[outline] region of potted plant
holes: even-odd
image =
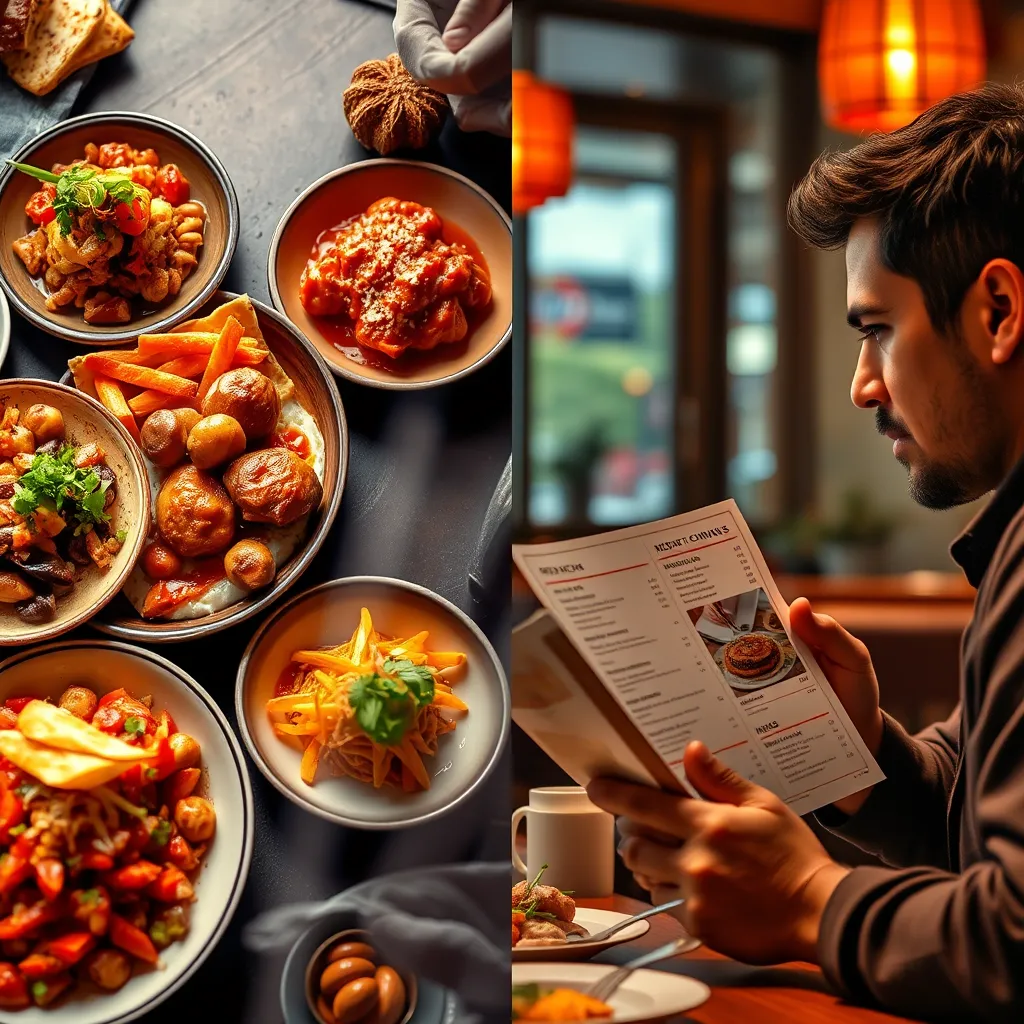
[[[877,509],[866,492],[852,488],[844,495],[838,517],[823,525],[818,553],[819,561],[823,572],[830,575],[852,575],[875,574],[883,572],[886,564],[886,549],[895,525],[893,519]]]

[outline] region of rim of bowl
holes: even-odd
[[[330,946],[346,936],[359,937],[369,945],[370,933],[364,928],[347,928],[339,930],[319,944],[307,962],[304,974],[304,985],[307,1007],[317,1024],[327,1024],[315,1007],[315,1002],[312,998],[312,967],[328,950]],[[414,973],[392,967],[402,980],[406,990],[406,1010],[397,1024],[408,1024],[415,1012],[418,1002],[418,978]],[[392,966],[387,963],[379,966]]]
[[[8,352],[11,338],[11,318],[10,309],[4,291],[0,288],[0,365],[1,367]]]
[[[116,110],[88,113],[61,121],[40,133],[24,144],[11,159],[21,163],[35,149],[71,128],[88,124],[110,122],[125,122],[163,131],[194,150],[210,167],[227,200],[227,236],[225,246],[210,281],[192,300],[179,309],[174,309],[147,328],[147,333],[161,333],[180,319],[187,319],[215,293],[227,272],[237,246],[240,219],[237,195],[225,167],[208,145],[184,128],[166,119],[150,114]],[[0,286],[16,310],[32,324],[52,335],[79,344],[102,346],[117,344],[137,336],[139,332],[129,323],[124,330],[104,333],[101,337],[47,318],[23,302],[4,275],[0,273]],[[0,173],[0,195],[16,173],[14,168],[8,165]]]
[[[0,677],[9,667],[56,650],[95,648],[114,649],[125,654],[150,661],[169,672],[204,703],[223,734],[235,763],[242,790],[243,816],[243,856],[236,873],[231,895],[209,940],[203,946],[196,957],[172,983],[147,1002],[126,1014],[114,1014],[98,1024],[126,1024],[141,1017],[180,989],[199,969],[222,938],[239,905],[250,869],[254,843],[255,823],[254,799],[243,752],[224,713],[205,689],[185,671],[162,656],[135,645],[100,639],[87,639],[61,643],[52,643],[24,651],[0,661]]]
[[[346,484],[349,465],[350,439],[346,417],[338,388],[322,356],[289,319],[268,305],[249,296],[258,313],[270,317],[284,332],[289,333],[314,360],[320,371],[339,424],[340,436],[340,460],[338,484],[330,498],[318,536],[313,535],[296,560],[294,575],[283,589],[277,591],[273,586],[250,604],[246,604],[231,615],[215,623],[204,622],[203,618],[180,621],[177,628],[155,633],[136,626],[123,625],[98,618],[89,623],[97,631],[121,639],[151,643],[168,643],[181,642],[211,635],[237,625],[262,611],[285,594],[297,583],[319,551],[335,521]],[[219,290],[227,302],[242,294]]]
[[[106,588],[97,602],[66,621],[51,625],[45,623],[38,633],[9,637],[0,634],[0,648],[49,641],[93,618],[117,595],[140,557],[150,529],[152,499],[148,476],[140,451],[123,425],[97,400],[73,387],[57,382],[31,378],[16,378],[0,379],[0,392],[12,387],[27,387],[50,389],[90,405],[102,414],[104,420],[123,443],[138,478],[141,482],[142,496],[145,501],[142,520],[143,529],[137,535],[134,547],[118,575],[112,578],[113,585]]]
[[[274,231],[269,248],[267,269],[268,283],[273,305],[283,315],[287,315],[281,297],[274,268],[280,241],[289,222],[297,210],[308,197],[335,178],[371,167],[386,165],[409,166],[448,176],[479,195],[492,209],[506,227],[511,241],[513,230],[511,219],[489,193],[464,175],[432,162],[390,158],[372,158],[351,163],[326,173],[306,187],[289,205]],[[330,361],[328,365],[333,373],[360,385],[379,389],[401,391],[423,390],[447,384],[466,377],[490,362],[508,343],[512,334],[512,319],[498,342],[473,363],[457,371],[429,381],[381,380],[365,377],[346,365]],[[304,333],[296,326],[298,333]]]
[[[236,676],[235,707],[241,737],[254,763],[266,779],[284,796],[297,806],[317,816],[341,825],[372,831],[391,831],[419,825],[443,817],[467,800],[488,779],[500,760],[510,735],[511,707],[508,683],[500,659],[483,631],[466,613],[445,598],[421,585],[391,577],[362,575],[339,578],[324,582],[295,595],[275,609],[261,625],[249,642],[240,660]],[[474,780],[451,802],[433,811],[395,821],[367,821],[331,811],[306,801],[297,789],[292,789],[274,773],[262,756],[250,731],[245,711],[245,682],[249,664],[264,636],[277,622],[303,601],[325,590],[366,584],[386,585],[409,591],[434,602],[457,619],[471,631],[488,655],[501,686],[502,723],[497,742],[486,764]]]

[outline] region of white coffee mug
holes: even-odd
[[[595,898],[612,895],[614,888],[614,867],[615,845],[614,817],[595,806],[589,799],[584,788],[573,786],[537,787],[529,791],[529,805],[516,809],[511,820],[513,866],[529,879],[533,879],[544,864],[548,865],[541,882],[565,890],[571,890],[575,896]],[[525,864],[516,850],[517,830],[525,817],[527,827],[527,855]]]

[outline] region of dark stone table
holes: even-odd
[[[242,221],[238,249],[223,287],[269,302],[266,269],[269,240],[284,209],[307,184],[331,169],[369,155],[355,142],[343,117],[340,95],[357,63],[394,52],[390,13],[378,5],[342,0],[137,0],[129,14],[137,36],[128,51],[102,64],[73,111],[134,110],[164,116],[200,136],[224,162],[238,193]],[[508,350],[473,376],[443,388],[414,393],[385,392],[338,381],[351,433],[350,471],[338,518],[319,555],[291,593],[328,579],[365,573],[401,577],[432,589],[469,612],[476,610],[466,585],[488,503],[511,450],[511,358]],[[321,899],[369,876],[430,863],[508,857],[507,762],[467,804],[442,820],[414,829],[382,834],[343,829],[298,809],[278,794],[250,762],[257,825],[252,868],[241,904],[226,935],[196,975],[177,993],[144,1018],[149,1021],[279,1022],[278,987],[282,957],[255,958],[241,948],[240,929],[260,911],[285,902]],[[449,166],[476,181],[508,209],[511,201],[509,140],[461,133],[449,122],[437,145],[417,156]],[[232,721],[236,665],[253,627],[244,624],[207,640],[155,648],[190,673],[216,698]],[[83,350],[33,329],[13,313],[12,345],[1,375],[59,379],[69,357]],[[507,665],[508,637],[507,574],[499,585],[498,606],[481,622]]]

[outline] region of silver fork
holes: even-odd
[[[690,951],[701,945],[700,940],[688,935],[679,938],[633,960],[616,970],[604,976],[591,987],[586,994],[593,998],[603,1002],[610,998],[626,979],[636,970],[652,964]]]
[[[570,934],[566,936],[567,942],[601,942],[634,923],[680,906],[685,900],[677,899],[645,910],[592,935],[583,936],[576,934]]]

